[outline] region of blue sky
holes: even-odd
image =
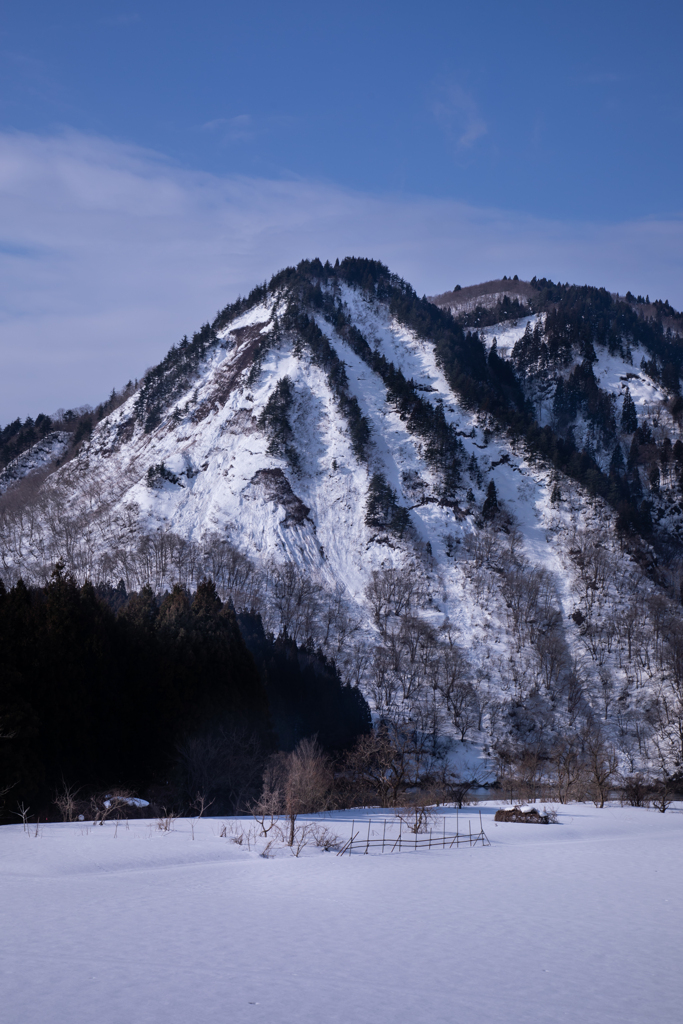
[[[680,53],[683,7],[672,2],[456,2],[238,3],[226,2],[25,2],[5,8],[0,25],[0,351],[6,371],[0,381],[0,420],[97,399],[158,359],[175,339],[212,315],[218,307],[288,262],[312,255],[333,258],[352,252],[381,258],[427,293],[504,274],[542,275],[659,295],[683,307],[683,204],[681,197],[683,95]]]

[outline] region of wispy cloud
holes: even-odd
[[[265,117],[255,117],[247,112],[238,115],[229,117],[220,117],[206,122],[199,127],[201,131],[213,134],[223,144],[250,142],[257,138],[286,130],[291,130],[298,120],[290,115],[272,115]]]
[[[256,134],[254,121],[250,114],[242,114],[228,118],[218,118],[207,122],[201,126],[202,130],[216,134],[226,141],[235,141],[252,140]]]
[[[277,181],[186,172],[154,153],[74,133],[50,138],[26,134],[0,134],[0,366],[0,422],[66,405],[92,402],[158,360],[176,339],[212,317],[217,309],[282,267],[316,255],[329,260],[353,254],[378,258],[427,294],[505,274],[538,275],[666,297],[680,308],[683,304],[683,220],[610,224],[570,224],[417,196],[372,196],[306,180]]]
[[[437,90],[437,96],[433,104],[433,112],[437,122],[448,137],[456,142],[460,149],[471,149],[477,140],[487,134],[488,128],[473,97],[459,85],[452,83],[440,85]]]

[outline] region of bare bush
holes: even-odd
[[[445,802],[454,803],[457,808],[461,809],[469,802],[468,798],[472,790],[482,785],[483,770],[478,770],[463,772],[449,765],[441,766],[437,776],[437,783]]]
[[[220,837],[228,839],[236,845],[242,846],[246,843],[248,849],[251,850],[252,844],[256,846],[260,832],[255,827],[247,826],[241,822],[232,822],[222,826],[220,832]],[[281,829],[276,827],[267,845],[267,849],[271,847],[275,842],[284,842],[284,835]]]
[[[430,807],[422,804],[417,804],[414,806],[395,810],[396,816],[407,829],[410,832],[417,834],[424,834],[429,832],[435,820],[435,816]]]
[[[652,805],[661,813],[665,813],[673,801],[675,795],[670,776],[666,776],[657,780],[654,784],[651,796]]]
[[[72,822],[77,820],[80,808],[77,798],[80,789],[74,787],[63,781],[61,789],[57,791],[53,801],[60,813],[64,822]]]
[[[312,840],[315,846],[329,852],[340,848],[342,841],[339,836],[326,826],[314,824],[311,833]]]
[[[171,810],[164,809],[161,815],[157,820],[157,830],[168,833],[174,830],[175,821],[178,819],[179,815]]]
[[[30,807],[27,807],[23,802],[17,805],[17,809],[18,810],[11,812],[19,817],[22,823],[24,832],[28,831],[30,811]]]
[[[620,777],[621,803],[636,807],[649,807],[653,787],[651,780],[642,773],[637,772],[630,775]]]
[[[304,848],[314,841],[314,826],[309,823],[305,823],[294,827],[290,831],[287,843],[292,853],[295,857],[299,857]]]

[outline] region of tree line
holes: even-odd
[[[6,808],[21,802],[46,805],[60,784],[79,787],[126,787],[162,791],[175,803],[190,800],[192,784],[188,780],[204,748],[232,758],[235,776],[243,771],[241,750],[262,764],[274,749],[291,749],[304,737],[316,734],[324,749],[334,751],[350,745],[370,728],[369,710],[359,690],[342,683],[334,664],[309,645],[298,644],[283,631],[279,638],[266,634],[258,614],[237,616],[232,603],[219,600],[213,580],[203,579],[192,594],[179,584],[158,598],[148,586],[137,592],[78,583],[59,563],[45,587],[26,587],[20,579],[9,591],[0,584],[0,768]],[[219,802],[229,811],[240,788],[233,777],[219,786]],[[252,781],[258,795],[258,772]]]
[[[0,430],[0,470],[4,469],[7,465],[35,444],[54,432],[64,432],[71,435],[71,455],[78,443],[89,438],[95,425],[126,401],[135,391],[138,382],[129,381],[119,392],[113,389],[108,399],[97,405],[94,409],[89,406],[66,410],[61,409],[51,416],[41,413],[34,419],[29,416],[23,421],[17,418]]]

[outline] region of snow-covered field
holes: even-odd
[[[0,828],[0,963],[2,1019],[9,1024],[97,1022],[101,1024],[252,1022],[343,1024],[574,1022],[669,1023],[682,1018],[683,814],[678,807],[663,815],[651,810],[574,804],[560,809],[560,825],[494,824],[491,803],[459,813],[461,830],[470,816],[478,831],[480,808],[491,846],[349,857],[308,847],[297,860],[288,852],[267,859],[220,836],[222,822],[211,818],[197,824],[178,820],[172,832],[158,831],[156,822],[48,824],[27,833],[18,825]],[[325,816],[325,824],[343,837],[349,834],[352,821],[391,813],[348,811]]]

